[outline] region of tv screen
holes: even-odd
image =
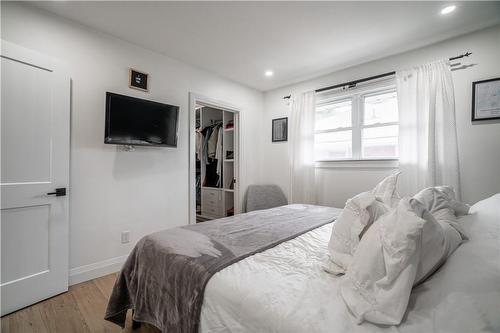
[[[177,147],[177,127],[179,106],[175,106],[108,92],[106,94],[106,108],[105,143],[110,144],[152,146],[160,146]]]

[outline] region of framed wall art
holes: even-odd
[[[150,76],[146,73],[141,72],[131,68],[129,70],[129,87],[135,89],[136,89],[147,92],[149,91],[148,80],[148,76]]]
[[[272,119],[272,142],[282,142],[287,141],[288,137],[288,119],[289,118],[286,117],[282,118]]]
[[[500,119],[500,78],[491,79],[473,82],[472,87],[472,121]]]

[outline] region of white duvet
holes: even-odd
[[[500,193],[479,203],[470,208],[473,214],[460,218],[460,222],[471,239],[461,245],[440,269],[425,282],[413,290],[403,323],[398,326],[377,326],[366,322],[358,326],[339,294],[339,285],[342,278],[326,273],[322,268],[328,261],[328,245],[332,224],[326,225],[261,253],[254,255],[234,264],[215,274],[207,283],[201,317],[201,332],[208,332],[468,332],[500,332]]]

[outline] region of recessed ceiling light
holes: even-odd
[[[267,77],[271,77],[275,74],[274,73],[272,70],[269,70],[265,71],[264,75]]]
[[[455,5],[452,5],[445,7],[441,10],[441,14],[444,15],[446,15],[452,12],[456,9],[456,6]]]

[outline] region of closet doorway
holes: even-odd
[[[239,138],[240,110],[223,102],[216,101],[194,94],[190,94],[190,170],[189,174],[190,180],[190,223],[198,223],[213,219],[231,216],[240,212],[239,201]]]

